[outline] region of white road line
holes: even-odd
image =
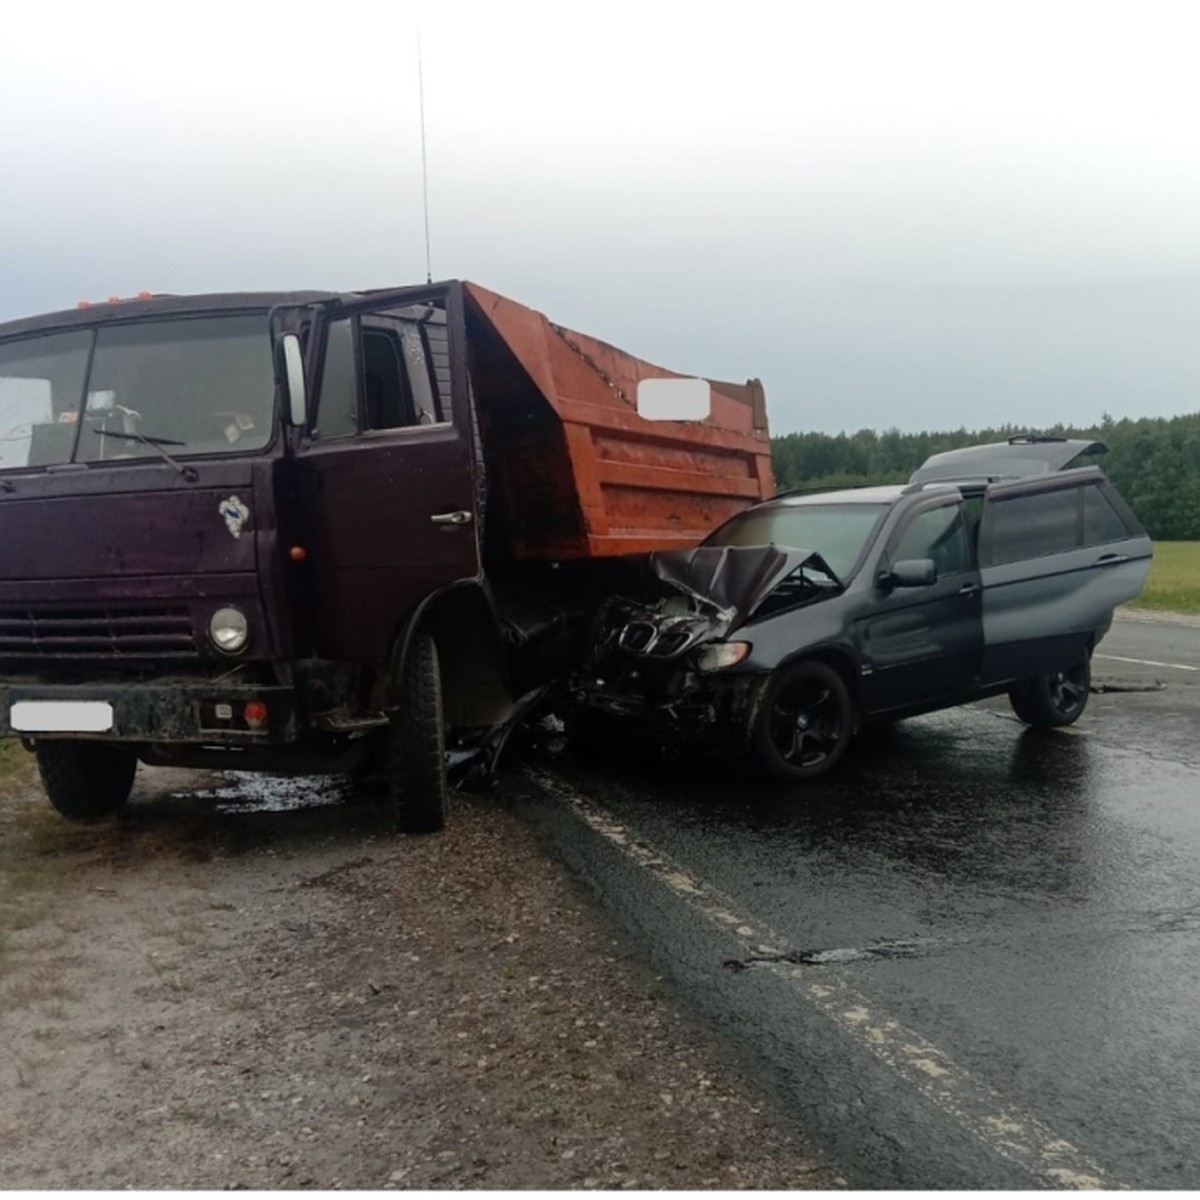
[[[1073,1144],[1060,1137],[1040,1121],[1010,1105],[998,1092],[970,1075],[930,1042],[877,1008],[829,967],[804,967],[781,961],[768,967],[814,1007],[999,1156],[1020,1165],[1056,1189],[1123,1189]],[[731,900],[664,853],[641,841],[593,802],[551,773],[527,766],[526,773],[542,790],[566,804],[582,822],[742,947],[750,957],[782,954],[786,948],[781,938],[763,924],[738,914]]]
[[[1192,672],[1200,672],[1200,667],[1189,665],[1148,660],[1097,653],[1093,657],[1097,659],[1103,659],[1111,661]]]

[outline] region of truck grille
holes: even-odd
[[[0,657],[14,659],[61,658],[189,657],[197,653],[190,614],[186,606],[158,607],[87,609],[0,609]]]

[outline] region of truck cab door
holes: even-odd
[[[983,585],[984,683],[991,684],[1064,670],[1107,631],[1115,607],[1135,597],[1143,586],[1151,562],[1152,543],[1110,482],[1097,467],[1062,472],[1040,479],[990,485],[986,491],[979,543]]]
[[[310,387],[309,422],[293,458],[298,532],[306,552],[301,603],[313,655],[339,661],[386,662],[399,629],[424,599],[445,587],[480,576],[479,509],[476,500],[477,463],[466,364],[465,336],[460,289],[454,286],[407,291],[323,311],[310,330],[307,358]]]

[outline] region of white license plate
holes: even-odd
[[[106,701],[18,701],[11,704],[10,725],[15,732],[105,732],[113,729],[114,717],[112,704]]]

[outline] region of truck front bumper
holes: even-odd
[[[159,678],[134,682],[113,680],[83,684],[49,683],[40,679],[11,677],[0,683],[0,737],[18,737],[29,740],[66,737],[138,743],[191,743],[213,745],[252,745],[295,741],[297,737],[296,691],[292,686],[252,684],[183,678]]]

